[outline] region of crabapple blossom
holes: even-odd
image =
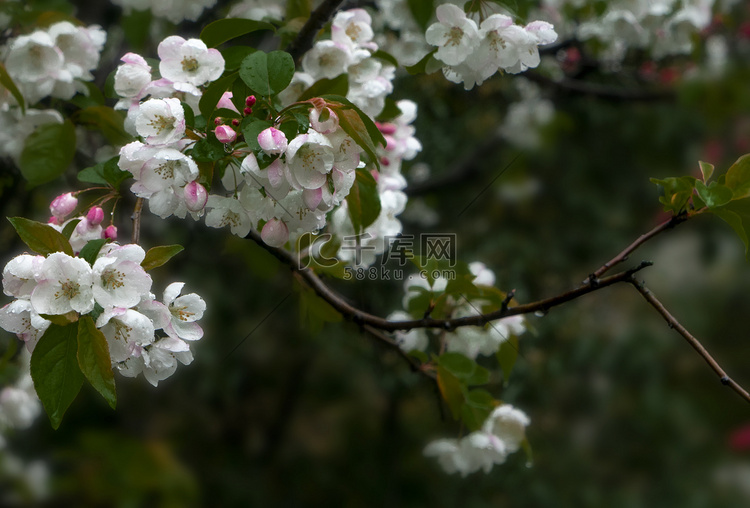
[[[159,67],[162,77],[177,83],[187,83],[194,86],[201,86],[220,77],[224,70],[224,60],[220,52],[213,48],[209,49],[204,42],[199,39],[185,39],[176,35],[165,38],[158,46],[158,54],[161,60]]]
[[[104,238],[112,240],[116,240],[117,238],[117,229],[114,225],[110,225],[105,229],[104,234]]]
[[[351,51],[345,46],[338,44],[331,40],[324,40],[316,43],[313,48],[304,55],[302,61],[302,67],[304,72],[309,74],[318,78],[323,78],[332,79],[346,72],[347,67],[353,63],[353,56]]]
[[[89,209],[87,213],[86,218],[91,225],[95,226],[100,225],[104,218],[104,212],[102,208],[98,206],[96,206]]]
[[[394,337],[395,341],[403,351],[408,352],[415,350],[424,351],[428,345],[428,338],[424,329],[416,328],[406,331],[399,331],[395,332]],[[390,321],[405,321],[412,320],[412,316],[403,311],[394,311],[386,318]]]
[[[132,356],[141,356],[144,347],[154,342],[155,338],[155,332],[154,323],[146,316],[135,310],[119,307],[115,307],[110,309],[106,309],[97,319],[96,326],[100,328],[107,340],[111,359],[114,365],[126,361]]]
[[[187,209],[192,212],[199,212],[205,208],[208,198],[208,194],[205,187],[196,181],[194,181],[187,184],[184,188],[184,198]]]
[[[266,128],[258,134],[257,140],[261,148],[265,152],[269,154],[281,154],[287,150],[288,142],[285,134],[281,131],[273,127]]]
[[[237,199],[224,197],[216,195],[212,195],[208,197],[206,206],[209,210],[205,220],[207,226],[215,228],[221,228],[229,225],[232,233],[238,236],[243,237],[249,233],[250,229],[254,228],[257,222],[241,204]]]
[[[143,298],[149,294],[152,282],[151,278],[140,265],[145,257],[145,251],[138,245],[132,244],[113,248],[104,255],[99,257],[93,264],[93,294],[96,301],[102,308],[119,307],[128,308],[137,305]]]
[[[289,230],[285,223],[278,219],[270,219],[263,227],[261,233],[261,237],[265,243],[273,247],[282,247],[289,240]]]
[[[180,296],[185,283],[179,282],[168,285],[164,292],[164,302],[170,314],[170,322],[163,330],[171,337],[192,341],[200,339],[203,335],[203,330],[195,321],[201,319],[206,308],[206,304],[202,298],[194,293]]]
[[[73,311],[83,314],[90,312],[94,307],[93,288],[93,275],[91,267],[85,260],[73,257],[61,252],[54,252],[47,257],[42,264],[37,285],[31,293],[31,302],[37,312],[43,314],[59,315]]]
[[[129,98],[137,98],[141,96],[141,91],[152,81],[151,68],[143,57],[134,53],[127,53],[120,59],[124,63],[117,68],[114,79],[114,90],[119,96]]]
[[[452,4],[444,4],[437,7],[436,12],[438,22],[429,26],[425,34],[426,41],[430,44],[438,47],[436,58],[448,65],[457,65],[461,63],[480,45],[480,35],[476,23],[471,19],[466,17],[466,13],[458,7]]]
[[[22,35],[11,41],[5,61],[7,72],[18,85],[27,101],[32,105],[41,99],[52,94],[57,81],[72,83],[73,77],[69,70],[65,69],[63,52],[56,46],[53,38],[49,33],[38,30],[28,35]]]
[[[325,183],[327,174],[333,169],[334,155],[332,144],[325,136],[311,129],[307,134],[299,135],[290,142],[286,151],[286,169],[287,177],[293,187],[297,189],[317,189]]]
[[[372,19],[365,9],[351,9],[339,12],[334,18],[331,29],[331,38],[335,43],[349,46],[353,49],[360,47],[376,50],[377,46],[372,40],[374,35],[372,27]]]
[[[216,137],[220,142],[225,144],[232,143],[237,140],[237,135],[236,131],[229,126],[225,125],[220,125],[215,128],[214,132]]]
[[[65,217],[74,211],[78,203],[78,199],[69,192],[58,196],[50,203],[50,213],[60,221],[64,221]]]
[[[28,350],[33,351],[34,347],[51,323],[46,319],[41,317],[28,299],[19,298],[6,305],[0,309],[0,327],[9,332],[14,333],[25,342]]]
[[[6,265],[3,270],[3,288],[4,294],[18,298],[28,298],[36,285],[41,272],[41,268],[45,258],[42,256],[37,256],[26,254],[22,254],[11,259]]]
[[[179,99],[172,98],[164,99],[149,99],[140,106],[135,122],[136,132],[141,136],[151,145],[165,145],[174,143],[183,138],[185,131],[185,124],[184,111]]]

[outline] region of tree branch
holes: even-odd
[[[663,305],[643,283],[638,281],[632,275],[630,282],[649,304],[657,310],[667,322],[670,328],[675,330],[686,339],[686,340],[709,365],[719,377],[722,384],[730,387],[747,401],[750,402],[750,394],[731,378],[727,374],[702,345],[700,341],[696,338],[680,323],[667,310]]]
[[[329,21],[344,1],[345,0],[324,0],[319,7],[312,12],[309,18],[296,37],[287,47],[285,51],[291,54],[297,64],[307,50],[312,48],[314,39],[319,30]]]
[[[622,87],[616,87],[603,84],[567,78],[559,80],[555,80],[536,72],[528,72],[523,75],[532,81],[545,86],[557,88],[562,90],[584,95],[588,95],[607,100],[616,101],[641,101],[646,102],[668,100],[673,100],[675,96],[673,92],[668,91],[637,89],[630,89]]]
[[[131,217],[133,223],[133,227],[131,243],[135,244],[139,244],[140,230],[140,226],[142,210],[144,199],[140,197],[138,197],[135,204],[133,213]]]
[[[613,258],[607,262],[589,276],[588,281],[590,283],[594,282],[610,269],[620,263],[626,260],[630,254],[647,241],[665,231],[671,229],[687,220],[695,214],[691,215],[685,214],[675,215],[668,220],[658,225],[648,232],[642,235],[626,248]]]
[[[576,288],[556,296],[535,302],[512,307],[502,306],[496,311],[485,314],[447,319],[438,319],[427,317],[417,320],[401,321],[395,322],[370,314],[351,305],[340,295],[330,288],[309,268],[300,267],[295,255],[287,251],[271,247],[264,243],[257,232],[251,231],[247,236],[281,261],[288,265],[322,298],[345,317],[361,325],[368,325],[376,329],[384,331],[410,330],[417,328],[437,328],[451,331],[460,326],[482,326],[491,321],[515,315],[529,314],[535,312],[546,312],[552,308],[597,290],[622,282],[629,282],[632,275],[652,264],[644,261],[636,267],[593,282],[587,282]]]

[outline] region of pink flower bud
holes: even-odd
[[[237,133],[229,126],[223,125],[219,125],[214,131],[217,138],[222,143],[226,144],[234,142],[237,138]]]
[[[273,247],[281,247],[289,240],[289,231],[287,225],[282,221],[278,219],[270,219],[263,227],[261,233],[261,237],[266,244]]]
[[[66,193],[56,197],[51,203],[50,208],[51,214],[60,221],[74,211],[79,201],[70,193]]]
[[[99,225],[103,221],[104,217],[104,212],[101,207],[95,206],[88,210],[87,216],[88,222],[93,226]]]
[[[214,124],[217,126],[221,125],[223,121],[224,120],[220,117],[216,117],[214,120]]]
[[[247,97],[245,103],[247,107],[252,107],[256,102],[256,97],[253,95],[251,95]]]
[[[239,119],[235,119],[237,118],[233,119],[232,118],[231,124],[236,127],[240,125],[240,123]]]
[[[54,216],[50,216],[48,220],[48,224],[53,225],[61,225],[62,223],[58,218]]]
[[[198,212],[204,209],[207,202],[208,196],[207,192],[204,186],[203,186],[196,181],[192,181],[185,186],[184,191],[184,196],[187,208],[192,212]]]
[[[381,133],[390,135],[395,133],[397,129],[397,126],[391,123],[384,123],[376,122],[376,124]]]
[[[253,111],[252,108],[248,107],[245,107],[243,111],[245,115],[251,115]]]
[[[258,143],[265,152],[269,154],[279,154],[284,152],[287,148],[287,138],[283,132],[273,127],[269,127],[261,132],[258,136]]]
[[[233,96],[233,93],[229,91],[225,91],[217,104],[217,108],[223,108],[231,110],[239,113],[236,107],[231,100]]]
[[[114,240],[118,239],[117,238],[117,229],[114,225],[110,225],[105,229],[104,234],[104,238]]]
[[[334,132],[339,127],[339,120],[337,115],[330,108],[326,107],[320,110],[316,108],[311,108],[309,115],[310,124],[315,131],[325,134]]]

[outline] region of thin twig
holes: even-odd
[[[488,322],[510,316],[533,313],[538,311],[543,312],[597,290],[622,282],[628,282],[631,276],[651,264],[650,262],[643,262],[636,267],[602,279],[597,280],[597,284],[586,283],[576,288],[556,296],[535,302],[511,307],[505,306],[491,313],[448,319],[439,319],[428,317],[421,319],[395,322],[370,314],[351,305],[340,295],[327,286],[311,269],[300,267],[294,255],[287,251],[271,247],[264,243],[257,232],[251,231],[247,236],[270,253],[289,266],[322,298],[345,317],[360,325],[369,325],[377,329],[385,331],[408,330],[419,328],[437,328],[451,331],[460,326],[482,326]]]
[[[139,244],[141,215],[144,199],[139,197],[136,201],[133,214],[131,218],[133,223],[132,242],[134,244]]]
[[[597,279],[613,267],[626,260],[630,254],[647,241],[659,234],[667,230],[671,229],[685,221],[694,215],[683,214],[673,216],[668,220],[658,225],[648,232],[642,235],[626,248],[613,258],[607,262],[589,276],[588,282],[595,284]]]
[[[667,322],[669,326],[675,330],[687,340],[687,341],[708,364],[720,379],[721,383],[730,387],[747,401],[750,402],[750,394],[731,378],[727,374],[703,346],[700,341],[696,338],[680,323],[667,310],[663,305],[643,283],[638,281],[632,276],[630,282],[649,304],[657,310]]]
[[[286,48],[286,52],[290,53],[297,63],[306,52],[312,48],[314,39],[320,29],[331,19],[333,15],[339,8],[344,0],[324,0],[319,7],[312,12],[309,18],[296,37]]]
[[[398,352],[410,365],[413,370],[427,377],[432,380],[436,380],[436,376],[433,371],[425,370],[420,362],[415,358],[411,356],[398,345],[395,340],[376,328],[369,325],[363,325],[363,329],[368,333],[390,347]]]

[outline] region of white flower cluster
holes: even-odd
[[[171,22],[176,24],[185,20],[196,21],[205,9],[213,7],[217,2],[217,0],[164,0],[157,2],[153,2],[149,0],[112,0],[112,3],[122,6],[127,13],[133,10],[144,11],[150,9],[153,15],[158,18],[163,18]]]
[[[0,51],[0,59],[4,64],[9,75],[17,86],[28,106],[36,104],[42,99],[49,96],[62,99],[70,99],[78,92],[87,93],[87,89],[83,82],[93,80],[91,71],[98,66],[101,51],[106,39],[106,33],[98,26],[78,27],[66,21],[53,24],[44,30],[39,30],[11,39]],[[49,123],[63,123],[63,116],[56,110],[27,108],[24,115],[17,101],[5,87],[0,86],[0,123],[4,126],[0,131],[0,156],[8,156],[18,163],[26,138],[40,126]]]
[[[383,253],[388,246],[385,239],[396,236],[402,232],[402,223],[396,218],[404,211],[408,198],[403,191],[407,183],[401,172],[402,160],[412,160],[421,149],[421,143],[414,137],[415,129],[411,124],[416,119],[417,105],[408,99],[396,102],[401,114],[390,122],[376,123],[386,141],[386,147],[377,147],[381,165],[379,172],[373,171],[377,181],[381,208],[381,212],[375,221],[365,229],[359,237],[361,249],[351,248],[349,244],[356,244],[356,235],[348,215],[348,208],[345,202],[331,215],[330,230],[340,238],[347,238],[338,254],[342,260],[362,266],[370,266],[378,255]],[[361,256],[357,260],[358,252]]]
[[[150,66],[142,56],[132,53],[125,54],[115,74],[114,89],[123,98],[116,104],[115,109],[127,109],[126,128],[131,134],[140,136],[144,142],[134,141],[120,150],[119,168],[131,173],[136,180],[131,189],[137,196],[148,199],[149,209],[155,214],[163,218],[174,215],[183,219],[189,211],[196,217],[201,215],[206,202],[205,190],[196,181],[199,175],[198,167],[194,160],[181,152],[195,141],[186,137],[186,126],[182,100],[194,111],[198,111],[198,103],[202,95],[200,87],[219,78],[224,70],[224,60],[218,50],[209,48],[199,39],[186,40],[178,36],[169,36],[158,45],[160,79],[153,80]]]
[[[346,97],[368,115],[374,118],[382,112],[385,102],[385,97],[393,91],[393,81],[395,74],[395,67],[371,55],[378,50],[378,46],[373,40],[372,20],[370,16],[363,8],[337,12],[332,23],[330,40],[320,40],[303,56],[302,63],[303,72],[297,72],[289,88],[279,96],[285,104],[291,103],[307,88],[321,78],[331,79],[348,72],[349,89]]]
[[[485,19],[479,26],[460,8],[452,4],[444,4],[437,7],[436,11],[438,22],[431,25],[425,33],[426,42],[438,48],[434,56],[444,64],[443,71],[446,78],[455,83],[463,83],[466,90],[470,90],[476,85],[480,85],[499,70],[516,74],[539,65],[540,61],[538,46],[553,43],[557,38],[557,34],[550,23],[543,21],[533,21],[524,27],[514,24],[511,17],[503,14],[493,14]]]
[[[2,430],[7,428],[24,429],[28,428],[41,413],[42,409],[41,403],[37,396],[29,370],[30,354],[26,351],[21,353],[21,372],[13,385],[7,386],[0,390],[0,438]]]
[[[525,324],[523,316],[511,316],[491,322],[484,327],[474,326],[463,326],[445,335],[446,347],[447,351],[460,353],[469,358],[474,359],[480,355],[495,355],[500,345],[512,335],[517,336],[525,332]],[[406,281],[403,303],[404,308],[408,308],[411,300],[419,295],[419,288],[436,293],[442,293],[447,285],[447,279],[441,277],[436,279],[431,287],[427,278],[414,277]],[[428,345],[428,338],[424,329],[417,328],[404,332],[396,332],[395,338],[401,349],[407,352],[414,350],[425,351]],[[495,282],[495,274],[480,262],[469,263],[470,272],[475,276],[473,283],[478,286],[493,286]],[[457,318],[478,315],[485,302],[478,300],[456,302],[451,316]],[[411,315],[403,311],[395,311],[388,316],[389,321],[402,321],[414,319]]]
[[[542,141],[540,129],[550,123],[554,119],[555,111],[553,102],[543,97],[539,86],[523,77],[519,77],[513,82],[521,97],[520,100],[510,103],[502,124],[498,130],[504,139],[521,148],[528,149],[533,149],[538,147]]]
[[[104,244],[93,266],[80,257],[72,257],[62,252],[55,252],[46,257],[22,254],[9,261],[3,271],[3,292],[16,299],[0,309],[0,327],[15,334],[26,343],[27,348],[31,353],[51,323],[40,315],[61,315],[73,312],[83,315],[94,312],[97,326],[107,339],[112,363],[124,376],[133,377],[140,373],[154,386],[174,372],[178,361],[188,365],[193,359],[187,341],[199,340],[204,333],[196,321],[201,318],[206,307],[205,302],[196,294],[179,296],[185,283],[173,283],[165,289],[163,302],[157,301],[151,291],[152,279],[141,266],[146,254],[140,246],[133,244],[120,246],[115,243]]]
[[[280,247],[288,241],[291,233],[295,235],[319,230],[326,224],[326,214],[345,199],[355,181],[355,169],[360,166],[361,148],[341,129],[336,113],[325,106],[311,108],[309,115],[310,129],[289,141],[283,132],[271,126],[259,134],[258,141],[263,152],[275,160],[262,170],[254,153],[247,154],[239,169],[228,166],[221,182],[234,195],[229,197],[209,196],[206,224],[212,227],[230,226],[233,233],[243,237],[261,221],[265,221],[261,234],[264,241],[271,246]]]
[[[424,33],[414,19],[407,0],[375,0],[375,10],[373,14],[373,24],[376,29],[376,34],[375,38],[381,49],[395,57],[401,66],[409,66],[417,64],[431,49],[425,40]]]
[[[494,465],[504,463],[508,455],[518,450],[525,438],[525,429],[530,423],[528,416],[520,410],[506,404],[498,407],[492,411],[480,430],[471,433],[460,439],[439,439],[428,444],[424,450],[426,456],[435,457],[446,472],[450,474],[459,473],[464,477],[481,469],[488,474]]]

